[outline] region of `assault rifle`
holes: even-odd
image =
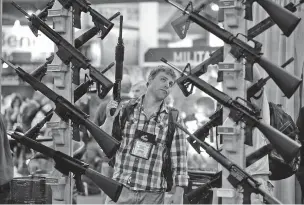
[[[240,167],[215,149],[207,143],[200,140],[183,127],[183,126],[176,122],[174,122],[176,126],[182,130],[188,135],[193,138],[196,142],[198,142],[203,149],[213,158],[225,168],[230,172],[230,174],[227,179],[231,184],[232,186],[236,187],[240,184],[242,186],[244,190],[243,194],[244,196],[243,200],[243,204],[251,204],[251,202],[250,197],[252,193],[254,193],[262,195],[264,199],[265,202],[269,204],[282,204],[279,200],[272,196],[262,189],[260,187],[261,184],[257,181],[250,175]]]
[[[72,122],[74,126],[84,125],[86,128],[92,135],[96,141],[103,150],[107,157],[111,157],[117,150],[119,146],[119,142],[114,138],[105,132],[99,127],[91,121],[89,120],[89,116],[82,111],[76,107],[70,102],[63,97],[59,95],[45,85],[19,67],[14,66],[13,64],[6,60],[1,57],[3,61],[13,68],[14,68],[19,77],[21,78],[32,86],[34,90],[39,91],[48,98],[55,103],[56,108],[55,111],[58,116],[64,121],[68,121],[69,118]]]
[[[249,102],[245,103],[250,107],[247,107],[238,100],[246,101],[239,97],[234,100],[228,95],[218,90],[214,87],[200,78],[187,74],[186,76],[190,82],[199,89],[207,94],[224,106],[230,109],[229,117],[238,124],[241,121],[245,123],[247,128],[251,128],[255,127],[260,130],[278,152],[284,159],[287,162],[291,161],[297,154],[300,149],[301,145],[273,127],[260,121],[260,110],[252,109],[252,108],[256,107]],[[162,58],[161,61],[165,63],[174,69],[183,74],[183,72],[181,71],[172,64],[168,63],[166,59]]]
[[[123,16],[120,16],[120,25],[118,41],[117,46],[116,44],[115,55],[116,66],[115,73],[115,82],[113,88],[113,98],[116,102],[120,103],[121,99],[121,94],[120,96],[121,88],[121,83],[123,76],[123,70],[124,52],[124,45],[122,36],[123,24]],[[110,110],[110,114],[113,116],[115,112],[115,110],[117,109],[113,108]]]
[[[72,70],[73,68],[73,83],[79,86],[80,82],[79,76],[80,68],[89,69],[89,75],[95,82],[100,83],[101,87],[98,91],[99,98],[104,98],[113,86],[113,83],[107,78],[103,75],[94,67],[88,62],[89,60],[79,51],[59,34],[52,29],[44,22],[40,19],[34,14],[30,15],[25,11],[17,4],[14,2],[11,3],[27,17],[32,26],[39,30],[43,33],[58,46],[58,50],[56,53],[59,58],[67,65],[71,62],[73,65]]]
[[[262,44],[256,41],[252,41],[256,44],[254,48],[249,45],[235,36],[227,30],[223,29],[216,24],[207,19],[199,14],[192,11],[190,12],[185,10],[175,3],[169,0],[165,1],[169,3],[185,13],[185,14],[189,15],[189,19],[208,31],[212,33],[223,41],[231,46],[230,53],[238,60],[245,58],[247,62],[249,72],[252,73],[252,67],[254,63],[258,63],[268,74],[278,86],[282,91],[286,97],[290,98],[294,93],[297,89],[301,83],[301,79],[289,73],[283,69],[264,58],[260,52],[261,45]]]
[[[53,159],[55,163],[55,168],[63,174],[68,176],[69,172],[71,172],[76,176],[74,177],[79,179],[83,174],[90,179],[101,189],[114,201],[116,202],[120,195],[123,185],[110,178],[106,177],[102,175],[96,171],[89,168],[89,164],[83,162],[61,152],[48,147],[28,137],[28,133],[23,134],[15,131],[16,132],[8,132],[8,134],[18,142],[24,145]]]

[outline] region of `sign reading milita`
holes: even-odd
[[[163,57],[169,61],[170,62],[177,64],[183,64],[190,63],[194,65],[194,66],[200,63],[209,58],[211,53],[215,51],[219,47],[199,46],[201,47],[173,48],[152,48],[148,50],[145,54],[145,62],[149,63],[156,62],[160,62],[160,59]]]

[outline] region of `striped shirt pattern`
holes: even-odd
[[[137,100],[129,103],[125,103],[122,107],[126,106],[126,104],[134,104],[134,111],[127,119],[123,132],[123,139],[119,148],[116,154],[116,160],[115,162],[113,179],[123,184],[133,190],[142,191],[164,191],[166,188],[166,181],[162,174],[163,159],[166,146],[166,139],[168,127],[169,110],[166,104],[162,106],[157,122],[156,121],[156,113],[151,115],[150,119],[147,119],[142,107],[142,98],[138,98]],[[175,179],[175,185],[180,186],[188,186],[187,159],[187,147],[186,136],[180,129],[176,128],[171,147],[171,157],[173,173],[173,179]],[[156,135],[156,145],[154,145],[151,151],[150,157],[148,160],[131,155],[130,152],[134,140],[134,136],[136,129],[144,131]],[[182,119],[178,118],[179,123],[183,124]],[[120,111],[120,118],[122,114]]]

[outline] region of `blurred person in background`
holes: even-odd
[[[174,105],[174,98],[171,94],[167,96],[164,101],[165,101],[165,104],[170,107],[173,107]]]
[[[13,129],[16,125],[19,119],[21,106],[23,101],[21,95],[17,93],[14,93],[12,97],[10,106],[6,109],[5,113],[5,117],[6,125],[7,130],[13,130]]]
[[[13,178],[14,170],[13,159],[8,138],[6,131],[6,128],[3,120],[3,116],[1,114],[0,116],[0,204],[8,204],[10,196],[9,197],[10,191],[10,182]]]
[[[209,118],[215,111],[215,102],[212,98],[208,97],[200,97],[194,102],[195,113],[189,116],[185,119],[186,123],[185,123],[189,131],[193,133],[194,132],[199,128],[201,127],[210,120]],[[207,154],[202,150],[201,154],[198,154],[193,147],[189,144],[188,145],[188,161],[189,169],[196,170],[204,170],[207,168],[213,167],[213,169],[216,165],[214,167],[214,160]],[[210,143],[210,139],[206,142]],[[212,133],[210,130],[210,134]],[[209,139],[209,137],[205,139]]]
[[[144,94],[145,92],[146,94],[147,86],[145,81],[141,81],[137,83],[132,86],[131,91],[131,97],[134,98],[138,98]]]
[[[29,99],[22,104],[21,109],[21,118],[22,128],[23,132],[24,132],[28,131],[31,127],[35,125],[41,120],[44,118],[46,113],[51,110],[54,106],[52,102],[45,96],[42,93],[38,92],[34,92],[32,99]],[[42,132],[44,132],[44,129],[42,129]]]
[[[197,99],[194,104],[194,113],[193,113],[190,115],[186,116],[186,117],[184,120],[187,127],[189,131],[193,133],[195,131],[201,126],[202,126],[207,122],[209,121],[209,117],[214,113],[215,109],[215,102],[212,98],[205,96]]]

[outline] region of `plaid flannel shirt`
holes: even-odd
[[[135,106],[134,111],[128,118],[122,132],[123,135],[120,147],[116,154],[116,159],[114,169],[113,179],[123,184],[133,190],[152,191],[164,191],[166,188],[166,181],[162,174],[163,159],[166,146],[166,139],[168,127],[168,108],[165,104],[163,105],[158,118],[158,122],[156,122],[156,113],[151,115],[150,119],[147,119],[142,108],[142,98],[139,98],[135,101],[129,102]],[[175,177],[175,186],[188,186],[187,159],[187,147],[186,136],[180,129],[176,129],[173,138],[171,149],[171,157],[174,180]],[[150,156],[148,160],[131,155],[130,152],[134,140],[134,136],[136,129],[144,131],[156,135],[156,145],[153,145]],[[183,124],[182,119],[178,118],[179,123]],[[120,117],[122,116],[122,112],[120,112]],[[127,102],[122,107],[126,106]]]

